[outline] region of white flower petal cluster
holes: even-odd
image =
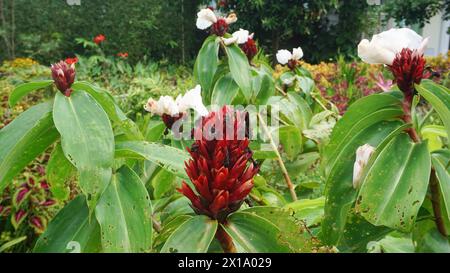
[[[397,53],[401,52],[403,48],[408,48],[412,50],[417,50],[417,54],[423,54],[429,41],[429,38],[424,38],[409,28],[392,28],[392,29],[373,35],[371,41],[364,39],[358,44],[358,56],[365,62],[371,64],[380,64],[391,65]]]
[[[276,55],[277,60],[280,64],[284,65],[288,63],[291,60],[300,60],[303,56],[303,52],[300,46],[299,48],[295,48],[292,50],[292,54],[290,51],[283,49],[278,51]]]
[[[367,164],[371,156],[375,151],[375,148],[368,144],[364,144],[364,145],[359,147],[356,151],[356,159],[354,164],[353,175],[353,186],[355,189],[360,187],[362,175],[364,168]]]
[[[208,8],[202,8],[197,14],[197,19],[196,24],[197,28],[203,30],[209,28],[219,20],[219,18],[215,13],[214,11]],[[236,22],[237,21],[237,17],[235,13],[231,13],[225,18],[225,22],[229,25]]]
[[[232,37],[228,38],[223,38],[223,40],[224,44],[228,46],[229,45],[234,43],[241,44],[246,44],[249,39],[253,39],[254,35],[254,33],[250,34],[248,30],[245,30],[241,28],[242,29],[240,29],[232,34]]]
[[[197,19],[196,24],[197,28],[202,30],[206,29],[212,25],[213,24],[217,22],[217,17],[214,12],[211,9],[207,8],[203,8],[205,9],[201,9],[197,14]]]
[[[176,116],[181,113],[184,113],[191,109],[195,110],[198,114],[202,116],[207,116],[208,112],[202,101],[201,92],[201,88],[199,84],[193,89],[188,91],[184,96],[178,95],[175,100],[169,96],[161,96],[158,101],[157,101],[152,98],[150,98],[144,107],[145,110],[153,114],[161,116],[165,114],[171,116]]]

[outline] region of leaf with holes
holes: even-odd
[[[114,160],[114,136],[108,116],[105,112],[90,95],[81,91],[71,93],[71,97],[66,97],[59,93],[56,94],[53,113],[53,117],[56,127],[61,135],[61,143],[63,151],[66,157],[77,169],[79,173],[79,182],[81,190],[86,194],[89,207],[92,211],[100,195],[104,190],[110,181],[112,173],[112,167]]]
[[[130,168],[123,166],[114,174],[111,182],[105,190],[102,195],[95,210],[96,217],[101,227],[102,235],[102,244],[104,252],[147,252],[151,249],[152,235],[152,223],[151,221],[152,209],[149,196],[145,187],[140,179]]]
[[[93,215],[89,220],[89,211],[87,206],[85,197],[83,195],[79,195],[62,209],[58,213],[49,224],[46,230],[39,238],[35,246],[33,251],[39,253],[43,252],[48,253],[58,253],[77,252],[88,253],[101,251],[100,232],[100,227]]]
[[[241,253],[260,253],[289,252],[290,250],[287,246],[279,242],[280,229],[273,224],[268,220],[252,213],[244,212],[236,212],[227,218],[227,222],[221,225],[232,239],[237,251]]]
[[[414,144],[406,133],[402,133],[390,141],[383,150],[379,153],[374,161],[365,168],[367,168],[361,180],[362,185],[357,199],[356,210],[371,223],[378,226],[382,225],[407,232],[411,230],[427,191],[431,168],[430,155],[427,149],[426,143]]]

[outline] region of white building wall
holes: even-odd
[[[430,23],[426,24],[422,30],[422,36],[431,38],[426,51],[424,55],[431,56],[436,56],[440,54],[446,54],[449,49],[450,37],[447,33],[447,31],[450,26],[450,20],[444,21],[441,13],[431,18]]]

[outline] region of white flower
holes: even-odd
[[[424,39],[414,31],[408,28],[393,28],[389,30],[375,35],[374,34],[371,41],[364,39],[358,44],[358,56],[365,62],[371,64],[380,64],[391,65],[397,54],[405,48],[408,48],[412,50],[417,50],[417,54],[423,54],[429,41],[429,37]]]
[[[284,49],[277,52],[276,57],[278,62],[283,65],[287,64],[290,60],[300,60],[303,56],[303,52],[301,48],[302,47],[298,47],[293,49],[292,53],[289,51]]]
[[[224,38],[222,39],[225,45],[227,45],[227,46],[234,43],[241,44],[246,44],[249,39],[253,39],[254,33],[251,34],[250,35],[248,30],[240,29],[238,31],[234,32],[230,38]]]
[[[296,60],[300,60],[303,56],[303,52],[301,48],[302,47],[297,47],[299,48],[294,48],[293,51],[292,55],[292,59]]]
[[[171,96],[161,96],[158,101],[150,98],[144,107],[145,110],[153,114],[161,116],[165,114],[171,116],[175,116],[181,113],[185,113],[187,110],[192,109],[198,112],[202,116],[208,115],[208,111],[202,102],[201,91],[200,85],[198,85],[193,89],[188,91],[184,96],[180,95],[174,100]]]
[[[226,19],[225,17],[225,22],[229,25],[235,23],[237,21],[237,17],[235,13],[230,13],[227,17]]]
[[[199,113],[202,116],[206,116],[208,113],[208,111],[204,105],[202,101],[201,92],[201,87],[202,86],[198,85],[193,89],[189,90],[184,96],[179,95],[176,100],[177,103],[179,107],[179,111],[181,112],[185,112],[189,109],[192,109]]]
[[[356,159],[354,164],[353,175],[353,186],[355,189],[359,187],[360,186],[360,182],[364,167],[366,166],[371,156],[374,152],[375,150],[376,149],[368,144],[364,144],[364,145],[359,147],[356,151]]]
[[[217,18],[215,14],[212,10],[208,8],[204,8],[197,13],[197,19],[196,24],[197,28],[203,30],[209,27],[213,24],[217,22]]]

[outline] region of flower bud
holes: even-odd
[[[69,97],[72,92],[71,86],[73,83],[75,79],[75,65],[73,64],[70,65],[63,61],[51,65],[52,77],[59,91],[66,96]]]

